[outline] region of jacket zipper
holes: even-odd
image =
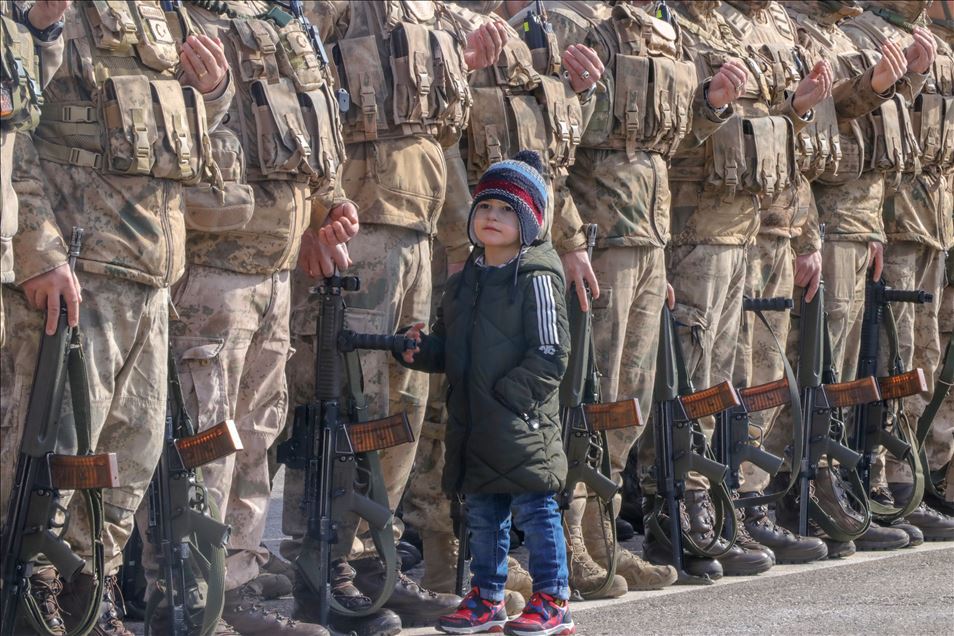
[[[481,282],[482,272],[478,271],[476,275],[476,285],[472,307],[472,313],[469,330],[467,337],[467,355],[464,367],[463,387],[467,395],[468,412],[471,408],[470,387],[468,379],[468,370],[471,359],[473,346],[472,338],[477,316],[477,308],[482,290]],[[472,431],[472,421],[469,412],[466,422],[465,432],[459,452],[459,462],[460,470],[455,488],[456,492],[460,493],[464,482],[466,467],[465,458],[467,444]]]

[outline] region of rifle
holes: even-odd
[[[844,424],[839,415],[840,409],[880,400],[878,382],[871,376],[849,382],[837,383],[835,371],[831,366],[830,343],[824,306],[824,282],[821,281],[814,300],[808,302],[802,297],[800,308],[800,323],[801,327],[798,376],[798,384],[801,388],[802,426],[805,442],[799,462],[799,535],[807,536],[809,515],[834,540],[847,541],[861,535],[870,524],[870,513],[867,495],[855,471],[862,456],[844,445]],[[842,526],[819,505],[819,500],[811,491],[811,485],[819,475],[819,464],[823,457],[828,462],[828,473],[836,480],[841,472],[846,470],[849,489],[846,493],[854,499],[856,524],[849,528]],[[834,500],[840,499],[835,492]]]
[[[290,0],[289,5],[290,10],[294,18],[298,20],[306,34],[313,49],[323,65],[327,66],[329,60],[317,28],[313,25],[304,13],[303,6],[301,0]]]
[[[393,539],[392,518],[377,451],[413,441],[413,435],[405,413],[371,421],[360,421],[366,406],[362,392],[362,379],[358,350],[380,350],[401,353],[416,346],[414,340],[401,336],[358,334],[344,328],[345,304],[341,293],[357,291],[360,286],[358,278],[335,276],[326,279],[311,292],[319,296],[320,308],[317,319],[316,360],[316,393],[314,402],[296,407],[291,438],[278,446],[278,461],[290,468],[305,470],[305,492],[303,506],[307,515],[307,529],[301,552],[296,561],[300,575],[318,596],[319,623],[327,626],[329,611],[346,616],[365,616],[377,611],[389,598],[397,576],[397,558]],[[331,545],[338,542],[338,528],[344,519],[356,515],[367,522],[376,548],[385,565],[386,576],[380,596],[367,609],[355,610],[346,608],[331,596]],[[342,383],[347,378],[349,396],[342,397]]]
[[[924,466],[920,465],[919,449],[921,441],[909,426],[901,408],[890,431],[887,427],[890,409],[888,400],[897,400],[926,391],[928,386],[922,369],[915,369],[904,374],[897,350],[897,336],[890,304],[900,302],[922,304],[934,301],[932,294],[918,290],[912,291],[891,289],[884,280],[874,281],[869,277],[866,283],[865,302],[857,373],[857,377],[878,377],[878,354],[880,347],[880,334],[883,323],[887,322],[888,332],[893,351],[888,376],[878,378],[881,400],[856,406],[854,410],[854,429],[851,438],[851,448],[862,455],[856,470],[866,492],[870,492],[870,473],[872,460],[882,446],[897,459],[909,465],[915,478],[915,486],[910,501],[903,507],[886,506],[875,501],[870,502],[872,513],[882,520],[889,521],[908,515],[920,502],[924,487]]]
[[[708,457],[709,451],[705,436],[696,420],[715,415],[740,404],[738,394],[728,381],[698,392],[694,391],[686,370],[680,346],[674,332],[674,320],[667,306],[662,311],[654,395],[654,415],[653,419],[656,454],[654,470],[657,486],[656,504],[647,521],[648,527],[661,542],[668,543],[672,551],[672,562],[678,571],[678,584],[712,584],[709,578],[689,575],[685,570],[683,547],[685,541],[694,553],[717,558],[730,549],[735,540],[736,527],[731,500],[723,487],[728,468]],[[698,472],[707,478],[718,496],[713,500],[716,507],[715,539],[708,546],[698,546],[685,534],[681,524],[680,503],[685,493],[685,480],[690,471]],[[719,547],[720,536],[726,519],[730,520],[732,530],[727,546]],[[668,517],[668,532],[663,530],[659,518],[664,512]]]
[[[155,548],[160,573],[159,578],[147,601],[145,612],[145,632],[148,636],[155,611],[169,612],[168,631],[174,636],[183,636],[196,633],[206,635],[213,631],[223,608],[225,551],[231,528],[215,519],[218,514],[202,483],[199,467],[244,449],[233,420],[226,420],[198,434],[185,406],[174,356],[170,349],[168,360],[168,388],[164,448],[147,493],[148,507],[147,537]],[[197,579],[198,574],[207,582],[208,590],[203,609]]]
[[[101,489],[118,487],[118,468],[115,453],[92,455],[91,447],[89,387],[79,329],[69,327],[65,300],[61,297],[56,332],[52,335],[42,334],[11,495],[2,536],[2,591],[0,595],[0,634],[7,636],[13,633],[18,607],[21,603],[28,620],[37,633],[50,633],[30,592],[30,577],[38,557],[43,554],[66,580],[71,580],[87,564],[60,535],[66,524],[57,520],[65,508],[61,500],[61,490],[78,490],[88,511],[90,536],[93,541],[94,554],[91,565],[96,587],[72,634],[86,633],[96,620],[103,591],[104,550],[101,538],[104,520]],[[76,456],[56,453],[58,441],[70,434],[63,425],[70,420],[60,414],[67,380],[70,386],[77,445]],[[81,247],[83,229],[73,227],[68,254],[69,269],[74,270]]]
[[[616,548],[614,498],[620,486],[612,479],[608,453],[607,431],[644,425],[637,399],[627,399],[609,403],[602,403],[592,328],[592,313],[581,311],[574,285],[568,290],[568,315],[571,343],[568,367],[560,387],[561,417],[563,425],[563,438],[568,467],[565,488],[560,496],[561,507],[565,510],[569,508],[578,484],[582,483],[599,498],[605,516],[610,520],[612,529],[610,538],[604,535],[609,555],[606,581],[600,588],[589,593],[585,596],[599,598],[608,588],[615,574],[615,552]],[[597,226],[593,224],[587,226],[588,255],[592,258],[592,251],[595,245]],[[588,286],[584,291],[591,304],[592,296]]]
[[[783,459],[764,450],[761,445],[762,430],[750,421],[750,414],[791,404],[795,410],[795,421],[800,420],[798,393],[793,370],[788,363],[785,351],[762,312],[767,311],[788,311],[794,306],[792,299],[783,297],[769,298],[754,298],[744,297],[742,310],[753,312],[769,331],[775,340],[777,350],[783,361],[785,378],[755,386],[738,388],[740,405],[718,414],[713,442],[716,458],[728,468],[726,485],[733,492],[741,486],[739,477],[741,462],[748,461],[772,476],[776,475],[784,463]],[[766,503],[779,498],[789,490],[794,480],[790,480],[788,487],[782,491],[735,502],[736,507]],[[800,454],[802,442],[800,435],[795,435],[795,454]],[[753,435],[750,429],[755,425],[759,435]],[[758,447],[751,442],[759,442]]]

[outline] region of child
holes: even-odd
[[[454,613],[440,618],[439,628],[446,633],[465,634],[500,631],[519,636],[575,633],[567,602],[569,595],[565,542],[555,494],[563,488],[567,469],[559,422],[558,389],[567,364],[569,340],[561,262],[550,244],[542,241],[548,194],[538,154],[523,150],[512,160],[495,163],[484,173],[475,189],[468,225],[469,240],[477,247],[461,273],[450,278],[431,334],[421,334],[422,322],[406,332],[419,346],[403,355],[404,366],[432,373],[446,373],[450,385],[447,396],[448,417],[443,488],[448,495],[464,494],[469,528],[473,588]],[[520,617],[509,621],[503,606],[512,511],[529,547],[534,593]]]

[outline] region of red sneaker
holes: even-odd
[[[481,598],[476,587],[463,598],[455,613],[440,617],[437,628],[441,631],[450,634],[501,633],[508,619],[503,601],[497,602]]]
[[[520,616],[513,620],[507,622],[504,631],[508,636],[563,636],[575,634],[575,626],[570,615],[568,601],[558,599],[548,594],[539,592],[534,594]]]

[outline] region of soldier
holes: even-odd
[[[864,13],[846,22],[843,30],[861,47],[873,48],[891,39],[908,46],[916,41],[926,52],[914,59],[909,56],[909,70],[914,71],[924,87],[905,96],[915,156],[906,165],[898,185],[886,195],[883,212],[888,245],[885,252],[884,276],[893,286],[906,289],[923,289],[934,294],[935,302],[922,305],[899,304],[894,307],[902,363],[905,369],[921,367],[928,378],[934,378],[940,362],[939,307],[944,285],[946,248],[951,244],[954,229],[945,194],[954,162],[949,148],[940,141],[950,134],[941,112],[948,112],[945,104],[954,93],[954,63],[949,46],[926,30],[928,2],[901,2],[880,1],[863,3]],[[928,541],[954,538],[954,520],[922,503],[906,520],[921,529]],[[903,465],[889,457],[883,475],[873,473],[872,484],[883,486],[886,481],[892,495],[902,501],[910,500],[912,475]],[[930,398],[929,394],[905,399],[905,409],[909,418],[916,421]],[[950,441],[942,439],[938,458],[944,466],[943,456],[950,453]],[[932,434],[926,443],[928,457],[937,452]]]
[[[23,424],[43,319],[33,310],[49,307],[75,284],[66,265],[65,235],[76,225],[87,231],[77,269],[82,289],[82,332],[91,387],[91,424],[94,453],[117,452],[120,487],[103,492],[106,589],[95,634],[128,634],[117,609],[116,575],[137,509],[161,453],[165,410],[169,286],[181,276],[184,266],[183,184],[208,178],[208,132],[223,116],[233,92],[221,46],[209,38],[191,37],[178,47],[174,34],[180,23],[175,13],[166,14],[158,2],[114,2],[109,5],[81,3],[70,6],[65,19],[65,60],[48,85],[41,118],[32,141],[25,135],[17,138],[15,164],[30,171],[22,178],[33,183],[29,197],[20,189],[20,230],[12,243],[17,264],[16,279],[23,292],[11,294],[8,319],[18,338],[3,349],[2,379],[3,467],[14,465],[9,453]],[[58,597],[63,617],[57,617],[55,598],[44,606],[52,610],[44,620],[75,622],[95,583],[89,574],[79,574]],[[63,535],[77,554],[91,559],[93,537],[85,536],[84,507],[73,500],[68,508],[71,522]],[[64,400],[64,417],[71,416],[70,401]],[[54,317],[47,320],[47,333],[54,332]]]
[[[834,61],[835,84],[833,88],[834,106],[840,133],[833,141],[841,151],[841,162],[832,161],[811,185],[821,224],[825,224],[827,237],[822,248],[826,296],[825,302],[832,353],[831,363],[840,381],[854,380],[861,341],[861,326],[867,276],[880,279],[883,262],[884,231],[881,216],[881,205],[885,195],[886,176],[876,167],[890,164],[872,156],[878,147],[877,134],[872,125],[876,119],[866,115],[876,109],[880,122],[893,122],[883,126],[887,134],[898,134],[902,129],[895,117],[898,90],[903,93],[910,83],[908,63],[901,48],[893,42],[886,42],[879,53],[860,50],[837,25],[840,20],[860,14],[862,10],[855,2],[821,4],[793,1],[784,3],[798,29],[799,41],[815,58],[825,57]],[[905,524],[885,529],[873,523],[865,533],[853,541],[858,550],[896,549],[924,539],[917,527]],[[798,339],[794,326],[790,340]]]
[[[373,3],[327,0],[306,3],[306,10],[326,42],[332,43],[348,160],[340,177],[344,190],[361,211],[362,232],[348,247],[364,291],[349,298],[348,327],[362,332],[393,333],[400,325],[427,322],[431,298],[430,243],[444,199],[447,175],[442,147],[456,144],[469,112],[470,95],[466,80],[467,71],[487,66],[499,57],[503,37],[493,23],[478,30],[465,40],[443,3],[394,0]],[[407,411],[416,441],[421,430],[428,378],[400,367],[383,351],[362,355],[370,419],[401,410]],[[306,295],[318,271],[298,271],[293,278],[292,335],[296,353],[289,362],[289,391],[292,404],[304,401],[313,394],[313,349],[315,308]],[[386,606],[401,615],[403,624],[432,621],[455,608],[459,599],[451,594],[434,594],[401,575]],[[407,444],[382,452],[381,460],[392,508],[400,502],[414,459],[416,444]],[[367,538],[352,553],[358,589],[370,594],[380,590],[386,572]],[[287,470],[283,524],[286,534],[300,538],[303,528],[296,492],[301,493],[301,475]],[[306,617],[317,604],[311,591],[296,586],[295,617]],[[283,554],[292,558],[299,548],[295,539],[283,543]]]
[[[926,495],[932,508],[954,516],[954,448],[952,441],[954,437],[954,394],[949,392],[934,420],[934,424],[929,432],[928,463],[933,474],[940,475],[938,496],[931,494]],[[939,330],[941,334],[941,351],[954,335],[954,254],[954,243],[949,243],[947,247],[946,268],[946,285],[939,306]],[[949,0],[939,0],[929,7],[930,28],[938,40],[938,50],[945,48],[949,53],[954,47],[954,4]],[[940,211],[949,210],[954,218],[954,177],[948,168],[946,176],[948,186],[946,203],[942,203]],[[948,149],[947,162],[954,161]],[[948,92],[948,108],[953,108]]]
[[[198,2],[189,6],[192,30],[222,42],[234,74],[236,93],[225,124],[210,135],[213,156],[225,182],[222,190],[206,184],[186,189],[187,271],[172,295],[180,320],[173,323],[170,334],[188,410],[200,431],[227,419],[234,419],[245,449],[203,467],[204,482],[225,523],[232,527],[227,554],[223,619],[241,634],[328,634],[321,626],[297,623],[260,606],[269,578],[259,576],[270,555],[261,545],[270,493],[266,451],[284,426],[288,399],[284,368],[289,354],[290,271],[297,261],[303,233],[308,232],[308,250],[314,250],[319,237],[332,238],[333,227],[321,228],[328,216],[343,229],[356,230],[357,212],[336,181],[345,155],[331,72],[298,20],[274,2]],[[396,615],[375,616],[379,629],[400,628]],[[161,612],[151,628],[159,633],[167,629],[168,614]],[[260,114],[264,104],[279,130],[266,127]],[[331,626],[350,632],[351,622],[336,616]],[[152,565],[150,543],[145,543],[144,564]],[[286,580],[284,594],[292,591]]]
[[[7,284],[14,281],[12,238],[17,229],[17,195],[11,182],[15,138],[18,131],[29,132],[37,125],[42,101],[40,90],[61,64],[63,51],[62,30],[62,16],[70,3],[42,0],[34,4],[25,16],[19,15],[19,8],[9,0],[4,0],[0,5],[3,35],[3,57],[0,63],[2,82],[0,100],[0,203],[2,210],[0,225],[0,283]],[[78,294],[75,285],[71,285],[67,295],[71,324],[75,326],[78,316]],[[4,341],[2,294],[0,289],[0,348]],[[54,315],[58,312],[59,298],[55,298],[56,309]]]

